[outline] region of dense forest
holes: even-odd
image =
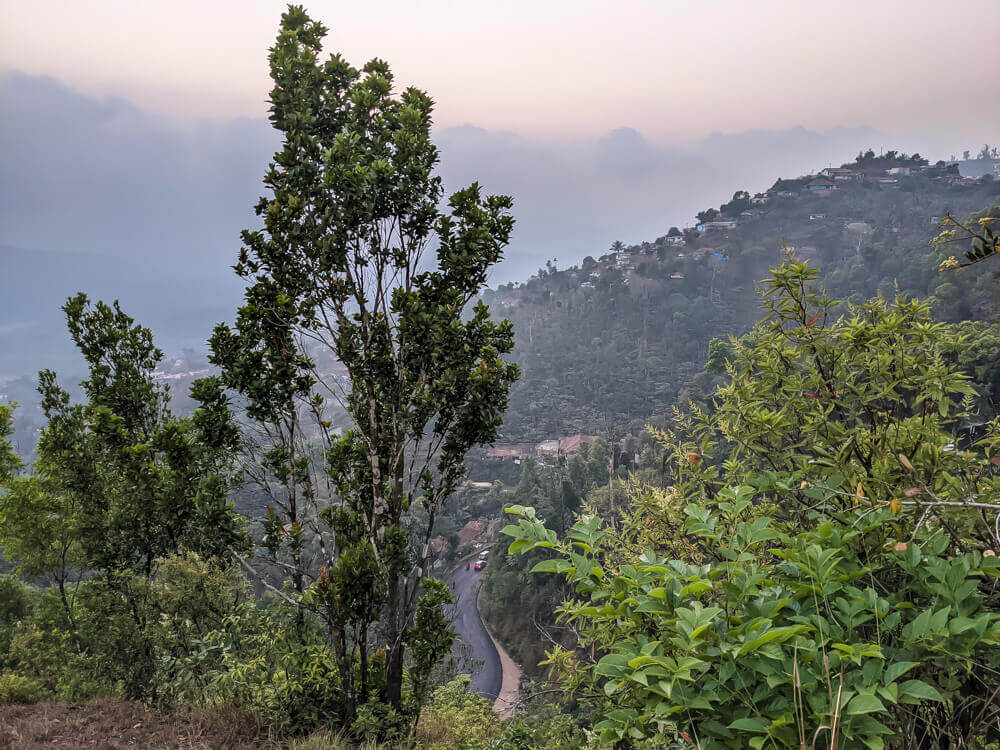
[[[988,320],[995,316],[998,304],[992,277],[973,281],[959,291],[954,282],[937,274],[941,251],[929,246],[940,220],[949,212],[963,217],[1000,201],[1000,182],[961,180],[944,168],[927,167],[884,185],[875,176],[914,163],[906,154],[879,158],[862,154],[844,167],[872,177],[844,182],[822,198],[802,189],[808,179],[780,180],[755,203],[745,191],[737,191],[719,216],[733,219],[734,226],[705,230],[673,228],[662,237],[631,247],[618,246],[560,271],[552,262],[525,283],[506,285],[485,296],[496,312],[511,318],[517,334],[514,358],[524,373],[513,389],[503,428],[504,441],[538,440],[580,432],[607,433],[609,426],[622,435],[640,431],[647,420],[665,415],[675,403],[687,401],[691,381],[709,357],[709,341],[746,332],[759,316],[755,283],[788,252],[818,268],[828,293],[839,298],[859,300],[896,291],[930,300],[941,321]]]
[[[282,138],[233,267],[246,291],[232,319],[215,326],[206,357],[167,358],[147,328],[118,305],[74,294],[61,309],[87,375],[70,383],[51,370],[39,372],[31,414],[0,403],[0,743],[42,743],[77,711],[149,726],[151,746],[517,750],[529,748],[792,748],[933,750],[1000,747],[1000,185],[988,174],[964,178],[955,165],[895,152],[861,152],[854,161],[733,198],[653,241],[612,248],[562,270],[552,260],[526,283],[485,288],[515,226],[511,197],[484,193],[477,182],[446,196],[431,135],[433,101],[415,87],[396,92],[388,64],[376,58],[359,68],[323,51],[326,27],[291,5],[270,51],[270,120]],[[483,580],[480,613],[526,672],[514,715],[503,719],[461,673],[448,577],[479,554],[496,529]],[[488,449],[513,443],[528,446],[504,461]]]
[[[927,300],[935,319],[947,324],[949,334],[942,342],[942,353],[971,378],[977,387],[972,422],[985,423],[1000,414],[1000,296],[996,269],[962,279],[940,274],[939,265],[953,252],[931,241],[941,230],[915,213],[898,215],[897,221],[922,239],[900,248],[900,232],[885,232],[894,250],[862,246],[861,254],[831,259],[828,271],[810,249],[806,263],[815,267],[827,293],[849,305],[881,294],[888,300],[899,294]],[[701,352],[699,361],[687,363],[677,394],[661,401],[637,393],[629,411],[627,390],[608,388],[607,399],[619,409],[592,413],[591,421],[570,421],[571,429],[592,429],[617,441],[611,446],[605,441],[555,467],[540,470],[534,461],[525,466],[518,482],[503,495],[507,504],[534,506],[555,530],[562,532],[585,501],[598,509],[607,509],[613,492],[628,494],[623,483],[639,478],[651,486],[667,486],[672,479],[665,469],[666,453],[646,428],[650,425],[665,427],[675,423],[674,408],[686,411],[692,406],[710,410],[717,389],[726,383],[725,357],[733,350],[728,337],[716,338],[709,332],[688,334],[689,347]],[[535,560],[500,554],[488,567],[486,615],[512,653],[521,658],[529,674],[541,678],[546,670],[537,666],[564,628],[555,624],[556,607],[568,591],[556,582],[529,575]],[[520,337],[516,351],[522,353],[526,374],[512,392],[512,411],[530,393],[544,392],[545,385],[530,377],[534,370],[525,351],[533,352],[536,360],[573,366],[565,345],[538,351]],[[642,364],[623,353],[618,361],[608,360],[606,377],[618,385],[642,379]],[[604,474],[586,475],[567,467],[598,451],[605,465]],[[750,329],[761,316],[761,297],[753,290],[753,312],[733,328],[734,333]],[[822,237],[805,214],[799,229],[788,234],[814,242]],[[668,267],[689,269],[696,264],[683,250],[669,253]],[[562,395],[567,414],[586,413],[586,398],[578,405],[569,389]],[[796,251],[788,248],[787,233],[772,238],[779,249],[775,255],[796,258]],[[579,341],[571,320],[563,319],[559,341]],[[620,325],[620,318],[609,316],[606,323],[625,339],[636,332]],[[556,430],[562,418],[538,405],[536,412]],[[1000,214],[1000,207],[972,213],[970,224]],[[509,412],[505,424],[509,433],[528,420]],[[848,199],[837,195],[822,200],[828,216],[837,210],[836,201]],[[746,227],[762,234],[770,231],[763,217]],[[928,179],[921,186],[933,192],[951,193]],[[901,192],[880,193],[875,197],[895,203]],[[849,232],[834,232],[835,242],[851,242]],[[672,325],[673,337],[659,340],[668,347],[681,336]],[[585,291],[598,303],[605,298],[597,288]],[[544,275],[525,284],[536,287],[550,277]],[[608,466],[616,478],[612,490],[608,486]],[[515,320],[524,320],[519,306],[511,311]],[[951,196],[955,201],[965,197],[964,187]],[[931,200],[914,200],[914,206],[931,205]],[[549,303],[549,309],[561,309],[557,299]],[[488,464],[476,474],[488,478]],[[652,260],[637,267],[648,273]],[[994,185],[989,184],[985,195],[993,196]],[[571,287],[566,294],[573,297],[580,291]],[[910,279],[908,290],[899,279]],[[814,205],[821,199],[803,199]],[[859,239],[867,241],[868,229]]]

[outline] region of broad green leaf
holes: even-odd
[[[899,700],[903,703],[918,703],[927,700],[941,702],[944,700],[936,688],[925,682],[915,679],[904,682],[899,685]]]
[[[852,698],[846,709],[845,713],[850,714],[863,714],[886,711],[884,704],[875,695],[860,694]]]

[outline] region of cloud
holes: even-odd
[[[78,288],[96,297],[119,297],[130,314],[154,328],[166,348],[203,343],[216,321],[232,315],[240,296],[240,285],[230,267],[239,248],[239,230],[257,223],[252,208],[262,191],[261,178],[280,140],[265,119],[241,119],[184,126],[117,98],[97,99],[82,95],[51,78],[7,72],[0,83],[0,251],[6,274],[0,275],[0,350],[26,352],[15,366],[34,369],[46,348],[67,352],[65,341],[53,332],[51,345],[31,332],[61,329],[59,305]],[[491,276],[492,284],[522,279],[555,257],[561,267],[602,252],[614,241],[637,242],[665,234],[671,225],[689,225],[696,211],[728,200],[736,189],[761,190],[777,179],[845,160],[871,144],[915,150],[919,145],[892,141],[871,128],[838,129],[819,134],[802,128],[711,135],[695,144],[662,144],[630,127],[617,128],[601,138],[584,141],[538,139],[468,125],[437,130],[434,137],[441,150],[441,173],[449,192],[478,180],[486,191],[513,195],[517,225],[504,261]]]

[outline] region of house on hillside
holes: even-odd
[[[510,444],[508,445],[497,445],[488,449],[486,453],[486,459],[497,461],[522,460],[532,457],[534,454],[534,447],[529,444]]]
[[[458,532],[459,542],[459,548],[471,543],[482,535],[486,531],[487,525],[481,521],[471,520]]]
[[[616,268],[621,269],[634,267],[632,253],[628,252],[620,252],[616,254],[615,263]]]
[[[541,458],[560,458],[568,455],[581,449],[584,444],[595,441],[598,436],[578,434],[573,436],[544,441],[538,444],[535,448],[536,454]]]
[[[831,168],[822,169],[819,173],[820,176],[839,182],[860,181],[863,177],[863,172],[846,168]]]
[[[683,280],[686,278],[685,274],[679,272],[675,272],[670,274],[669,278],[673,280]]]
[[[894,167],[886,170],[886,174],[892,176],[909,176],[911,173],[911,167]]]
[[[782,190],[777,193],[778,198],[794,198],[796,194],[794,192],[786,190]]]
[[[757,193],[757,194],[751,197],[750,200],[751,205],[756,206],[764,205],[771,200],[769,196],[761,193]]]
[[[739,222],[735,219],[719,219],[714,221],[701,223],[697,227],[698,231],[703,232],[731,229],[736,227]]]
[[[810,194],[823,195],[832,193],[837,187],[833,180],[822,176],[816,176],[808,180],[805,186],[805,191]]]

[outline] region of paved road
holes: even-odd
[[[483,573],[468,569],[462,563],[449,580],[457,600],[452,606],[452,616],[454,625],[459,637],[456,646],[455,652],[460,658],[470,650],[478,668],[474,670],[463,658],[464,669],[472,673],[471,690],[493,702],[500,692],[502,680],[502,668],[498,653],[483,625],[478,612],[476,600]],[[468,648],[462,649],[462,644]]]

